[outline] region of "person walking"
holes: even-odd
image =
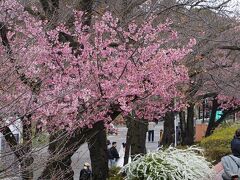
[[[176,136],[177,144],[178,146],[181,142],[181,130],[179,126],[176,126]]]
[[[79,180],[92,180],[92,172],[90,168],[90,164],[88,163],[84,163],[83,169],[80,171],[80,175]]]
[[[125,153],[126,143],[122,143],[122,146],[119,152],[119,155],[120,157],[117,162],[117,167],[123,167],[124,163],[124,162]],[[131,162],[131,158],[129,155],[128,162],[129,164]]]
[[[237,129],[234,136],[233,140],[231,142],[231,148],[232,154],[236,157],[240,158],[240,129]]]
[[[117,143],[116,142],[112,142],[112,147],[110,148],[109,155],[110,163],[110,167],[112,167],[116,166],[116,163],[120,157],[119,158],[119,154],[116,148],[117,147]]]
[[[159,135],[160,139],[159,137],[158,147],[161,147],[162,143],[163,135],[163,131],[164,130],[160,129],[160,137]]]
[[[110,148],[111,149],[109,146],[111,145],[111,144],[110,140],[107,140],[107,151],[108,161],[108,165],[110,169],[111,167],[111,166],[113,158],[111,152]]]
[[[149,122],[148,125],[148,142],[152,141],[153,143],[154,141],[154,131],[156,124],[155,122]]]
[[[221,160],[224,170],[224,172],[222,176],[223,180],[239,180],[240,178],[240,129],[237,129],[235,133],[235,135],[232,141],[231,142],[231,147],[232,155],[224,156]]]
[[[125,150],[126,144],[124,143],[122,143],[122,145],[119,151],[119,156],[120,158],[118,160],[116,165],[118,166],[116,167],[123,167],[124,162]]]

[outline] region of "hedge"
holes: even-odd
[[[234,124],[232,125],[226,124],[216,129],[213,133],[213,134],[208,137],[203,139],[200,144],[204,149],[205,151],[205,153],[204,153],[208,160],[215,162],[213,163],[218,163],[221,159],[222,157],[226,155],[231,154],[231,142],[235,133],[236,129],[240,128],[240,124]]]

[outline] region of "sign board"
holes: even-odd
[[[218,121],[221,117],[223,113],[221,110],[217,110],[216,113],[216,115],[215,120]]]

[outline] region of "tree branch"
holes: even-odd
[[[240,51],[240,47],[238,46],[221,46],[217,48],[220,48],[218,49],[232,50]]]
[[[41,19],[41,20],[45,20],[47,18],[39,12],[35,12],[34,9],[33,11],[31,7],[26,6],[25,8],[24,6],[24,11],[26,11],[31,15],[35,17],[37,17]]]
[[[17,66],[16,67],[15,69],[17,73],[18,74],[20,79],[23,83],[27,85],[31,88],[33,93],[38,94],[40,91],[40,87],[42,83],[40,78],[36,78],[32,79],[27,77],[25,74],[20,72],[21,67]],[[2,22],[0,22],[0,38],[1,36],[3,46],[7,48],[6,49],[10,59],[10,62],[13,63],[16,61],[13,57],[12,54],[12,50],[9,41],[7,37],[7,29],[6,25]]]
[[[83,16],[83,26],[90,26],[91,24],[92,15],[93,7],[93,0],[81,0],[79,4],[79,10],[80,10],[86,13]]]
[[[20,145],[18,145],[18,143],[14,135],[10,129],[10,128],[6,126],[2,128],[1,127],[0,131],[3,135],[10,148],[14,153],[19,160],[21,159],[21,152],[18,150],[21,149]]]
[[[218,121],[216,121],[215,126],[216,127],[224,121],[227,116],[233,113],[240,111],[240,105],[239,107],[233,108],[227,109],[229,110],[224,110],[223,113]]]
[[[46,15],[49,15],[51,11],[50,6],[48,0],[39,0],[42,7]]]
[[[197,96],[197,100],[199,100],[207,98],[213,97],[213,98],[217,96],[217,93],[205,93],[207,94]]]

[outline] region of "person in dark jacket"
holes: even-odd
[[[110,140],[107,140],[107,151],[108,161],[108,165],[110,169],[111,167],[112,162],[113,158],[110,150],[110,147],[109,147],[111,144]]]
[[[235,133],[235,135],[232,141],[231,142],[231,146],[232,154],[236,157],[240,158],[240,129],[237,129]]]
[[[90,164],[86,163],[85,163],[83,168],[80,172],[80,175],[79,180],[92,180],[92,172],[90,168]]]
[[[111,167],[115,166],[117,161],[120,157],[119,158],[119,154],[116,148],[117,147],[117,143],[116,142],[112,142],[112,146],[109,151],[110,163],[110,167]]]

